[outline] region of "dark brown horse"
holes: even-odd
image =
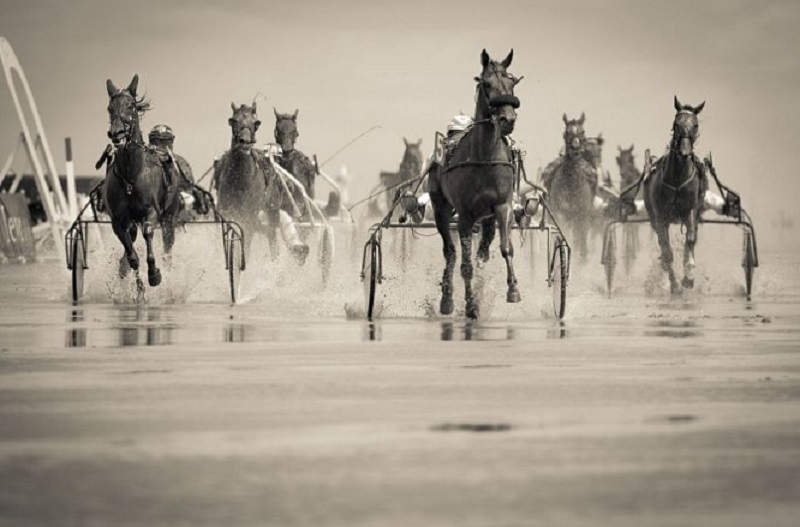
[[[368,203],[367,217],[373,218],[385,215],[395,202],[399,191],[407,188],[403,183],[410,182],[419,176],[424,162],[424,158],[421,148],[422,139],[416,142],[410,142],[404,137],[405,150],[397,172],[381,171],[379,177],[381,182],[370,190],[371,198]],[[380,200],[384,200],[383,205]]]
[[[219,212],[227,218],[238,222],[244,230],[246,254],[249,254],[249,247],[255,233],[262,232],[260,214],[266,214],[268,222],[267,235],[271,252],[274,257],[278,252],[277,237],[278,215],[280,200],[280,195],[271,183],[276,177],[263,152],[255,148],[256,133],[261,123],[256,112],[257,108],[255,101],[252,106],[231,104],[233,113],[228,121],[232,133],[230,150],[226,151],[215,166],[214,182],[217,188]]]
[[[631,145],[629,149],[624,149],[618,146],[619,154],[616,159],[619,168],[621,185],[621,191],[629,187],[638,181],[641,173],[635,164],[635,158],[633,153],[634,145]]]
[[[588,257],[588,231],[591,220],[596,216],[593,206],[593,201],[597,191],[597,173],[587,158],[585,133],[583,127],[586,116],[582,113],[579,119],[568,119],[564,113],[565,130],[563,136],[565,143],[565,153],[558,164],[553,165],[552,172],[545,181],[545,187],[550,191],[552,207],[558,218],[571,227],[583,261]]]
[[[680,289],[673,267],[673,255],[669,238],[669,226],[673,223],[682,224],[686,229],[684,260],[684,277],[681,284],[688,289],[694,286],[694,250],[697,239],[698,222],[703,203],[702,195],[705,181],[702,164],[694,154],[694,144],[699,134],[698,114],[703,109],[705,102],[696,107],[681,104],[675,96],[674,103],[676,112],[672,129],[672,139],[667,154],[659,159],[644,184],[644,198],[651,225],[656,233],[661,251],[661,264],[664,271],[668,273],[672,294],[677,293]]]
[[[299,135],[297,124],[298,110],[290,114],[282,114],[274,109],[276,121],[274,132],[275,139],[281,147],[282,155],[276,159],[280,165],[291,173],[303,186],[309,198],[314,199],[315,195],[316,169],[313,162],[303,153],[295,148],[295,144]],[[301,189],[295,188],[292,193],[296,204],[304,215],[310,214],[306,209],[306,204]]]
[[[441,167],[432,170],[429,179],[429,188],[437,229],[442,239],[446,266],[443,274],[440,310],[443,315],[453,312],[453,272],[456,260],[456,250],[450,233],[450,223],[454,213],[458,214],[458,229],[462,252],[461,275],[465,283],[466,317],[474,319],[479,316],[479,308],[473,295],[472,233],[475,223],[481,220],[482,234],[478,250],[478,260],[486,262],[489,257],[489,248],[498,227],[500,231],[500,249],[507,266],[507,302],[519,302],[521,298],[513,268],[513,250],[509,235],[512,218],[512,200],[515,176],[511,150],[505,137],[513,131],[520,101],[514,94],[514,87],[520,81],[507,71],[513,57],[513,49],[502,62],[493,61],[484,49],[481,54],[482,73],[476,79],[476,106],[473,124]]]
[[[153,238],[155,227],[161,224],[165,252],[170,253],[174,242],[175,218],[180,209],[179,190],[180,176],[174,169],[168,170],[164,167],[154,149],[148,147],[144,142],[138,118],[149,108],[148,102],[137,94],[138,74],[125,89],[117,89],[109,78],[106,83],[109,99],[108,109],[110,124],[107,134],[116,148],[107,165],[104,189],[104,199],[114,232],[124,246],[125,254],[120,261],[120,273],[123,277],[130,268],[137,272],[137,284],[141,295],[143,291],[141,281],[138,277],[139,259],[133,245],[140,226],[146,243],[149,286],[158,286],[162,278],[153,250]]]

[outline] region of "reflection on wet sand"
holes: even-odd
[[[66,331],[65,347],[70,348],[79,348],[86,347],[86,329],[83,327],[74,327]],[[77,322],[84,322],[84,313],[82,308],[76,308],[71,310],[70,316],[68,318],[68,322],[73,324]]]
[[[657,320],[649,324],[650,327],[663,328],[655,330],[645,330],[643,335],[648,336],[674,338],[693,338],[702,336],[703,332],[686,328],[697,328],[699,324],[694,320],[678,320],[664,319],[662,320]]]
[[[93,332],[99,334],[113,332],[117,334],[117,345],[121,347],[168,345],[173,344],[173,336],[174,324],[166,323],[162,320],[162,308],[137,305],[123,307],[116,311],[120,322]],[[65,347],[70,348],[80,348],[89,346],[89,336],[92,332],[86,327],[84,309],[76,306],[71,312],[68,318],[69,327],[66,332]]]

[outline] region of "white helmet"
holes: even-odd
[[[455,116],[454,116],[447,128],[448,133],[455,131],[463,131],[473,124],[473,119],[466,115],[460,114]]]

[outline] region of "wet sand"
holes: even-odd
[[[345,319],[343,311],[324,317],[275,316],[272,304],[184,303],[140,306],[91,302],[74,307],[63,301],[64,287],[42,279],[57,267],[38,264],[0,267],[3,298],[0,311],[0,526],[278,525],[443,525],[476,526],[549,525],[794,525],[800,510],[800,306],[796,283],[788,283],[776,268],[764,271],[761,294],[751,301],[719,292],[685,299],[642,299],[630,289],[609,300],[585,284],[573,293],[574,315],[563,323],[541,316],[517,320],[489,319],[473,325],[458,319],[392,317],[375,324]],[[786,287],[763,291],[770,280]]]

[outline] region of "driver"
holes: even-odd
[[[172,161],[178,172],[180,177],[178,185],[182,200],[185,206],[192,206],[199,214],[205,214],[209,211],[203,192],[196,186],[190,165],[182,156],[175,154],[173,150],[174,146],[175,134],[169,125],[161,124],[153,127],[148,134],[148,142],[158,153],[168,156]]]

